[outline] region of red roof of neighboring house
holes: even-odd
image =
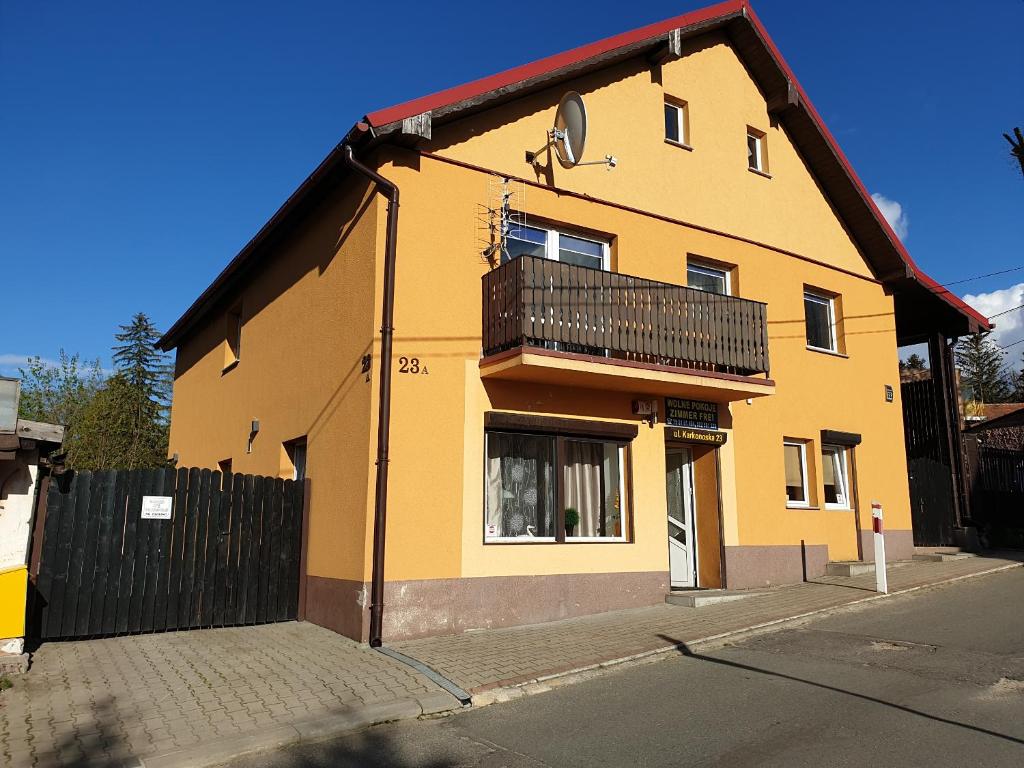
[[[1024,403],[999,403],[997,404],[985,404],[981,406],[983,419],[987,421],[999,418],[1008,415],[1024,408]]]
[[[966,319],[968,330],[991,328],[989,321],[951,292],[941,287],[918,267],[884,218],[763,26],[747,0],[727,1],[591,43],[483,78],[373,112],[351,129],[343,143],[372,140],[400,129],[402,120],[430,112],[435,123],[440,118],[449,119],[571,76],[589,68],[602,66],[618,56],[633,55],[663,44],[668,35],[678,30],[689,35],[736,23],[743,24],[747,50],[756,53],[757,67],[790,90],[791,103],[801,108],[807,117],[800,126],[789,126],[793,136],[802,130],[803,140],[814,145],[802,149],[809,165],[815,168],[821,178],[830,173],[833,192],[843,197],[848,223],[856,219],[856,230],[863,241],[870,241],[872,251],[886,261],[886,280],[908,279],[943,302],[956,314]],[[307,198],[340,162],[340,144],[295,192],[158,343],[165,349],[173,348],[182,334],[215,304],[222,292],[228,289],[271,232],[291,214],[309,202]]]

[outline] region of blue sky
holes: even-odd
[[[704,5],[690,0],[628,4],[606,0],[522,0],[512,5],[453,0],[447,3],[223,2],[138,3],[0,0],[0,249],[8,317],[0,327],[0,373],[14,373],[15,360],[31,353],[54,359],[60,347],[108,362],[112,333],[136,311],[146,311],[162,329],[171,324],[363,113]],[[901,208],[908,247],[918,262],[941,282],[1024,265],[1024,179],[1011,162],[1001,133],[1024,123],[1024,47],[1019,38],[1024,15],[1022,0],[989,0],[980,6],[954,2],[890,2],[824,3],[807,0],[763,0],[754,6],[867,186]],[[955,286],[992,312],[1024,302],[1023,271]],[[1007,331],[1024,337],[1024,324],[1010,315]]]

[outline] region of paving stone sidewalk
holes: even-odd
[[[380,720],[455,707],[456,700],[410,668],[368,648],[312,624],[280,624],[44,644],[35,652],[31,669],[0,695],[0,765],[21,768],[29,766],[134,766],[160,755],[171,765],[175,755],[190,754],[196,765],[219,749],[267,747],[274,733],[293,740],[325,735],[332,728],[360,722],[358,712],[389,713]],[[391,646],[424,662],[475,694],[675,646],[873,597],[873,575],[847,578],[823,578],[811,583],[769,590],[747,599],[697,609],[660,605],[542,624],[395,643]],[[889,585],[894,592],[1020,564],[1020,556],[970,558],[944,563],[914,562],[890,569]]]
[[[457,704],[438,687],[408,667],[368,648],[315,625],[295,622],[251,627],[203,630],[43,644],[33,656],[30,672],[14,678],[15,687],[0,694],[0,765],[18,768],[25,766],[138,765],[138,759],[205,744],[227,737],[243,737],[319,716],[346,713],[404,699],[437,702],[439,696]]]
[[[682,607],[665,604],[534,625],[472,632],[457,636],[420,639],[392,644],[396,649],[427,664],[474,695],[496,688],[513,686],[580,669],[741,630],[819,610],[856,602],[875,595],[874,574],[855,577],[823,577],[810,583],[772,589],[746,599],[697,608]],[[1018,555],[998,557],[974,557],[944,562],[908,562],[888,569],[889,593],[920,587],[1020,563]]]

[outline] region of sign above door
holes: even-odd
[[[682,427],[694,429],[718,430],[718,405],[712,402],[668,397],[665,400],[665,424],[670,427]]]

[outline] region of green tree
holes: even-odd
[[[75,467],[79,469],[131,469],[167,466],[167,423],[161,416],[159,405],[147,395],[146,391],[132,382],[124,373],[118,372],[109,378],[87,407],[82,417],[82,430],[86,438],[76,457]]]
[[[993,403],[1006,402],[1010,394],[1010,387],[1003,370],[1005,353],[989,338],[990,332],[984,332],[964,337],[955,348],[956,363],[961,373],[961,385],[967,399],[983,403]]]
[[[118,371],[134,387],[160,406],[162,413],[169,408],[171,393],[172,371],[166,355],[157,349],[156,343],[162,335],[144,313],[136,313],[129,324],[120,326],[120,333],[115,334],[115,340],[120,343],[113,347],[113,361]]]
[[[924,359],[914,352],[906,359],[906,368],[909,370],[923,370],[926,368]]]
[[[62,425],[65,429],[64,449],[68,454],[68,463],[72,464],[77,453],[81,450],[86,437],[83,428],[84,413],[103,385],[105,379],[99,360],[83,362],[78,354],[68,356],[62,348],[57,364],[49,364],[37,356],[28,359],[26,368],[19,369],[22,382],[19,410],[19,418]]]
[[[158,351],[155,345],[161,334],[144,313],[137,313],[115,336],[113,355],[116,372],[96,395],[84,416],[84,432],[88,436],[87,447],[81,451],[76,463],[77,468],[139,468],[167,466],[168,414],[171,390],[171,370],[165,355]]]

